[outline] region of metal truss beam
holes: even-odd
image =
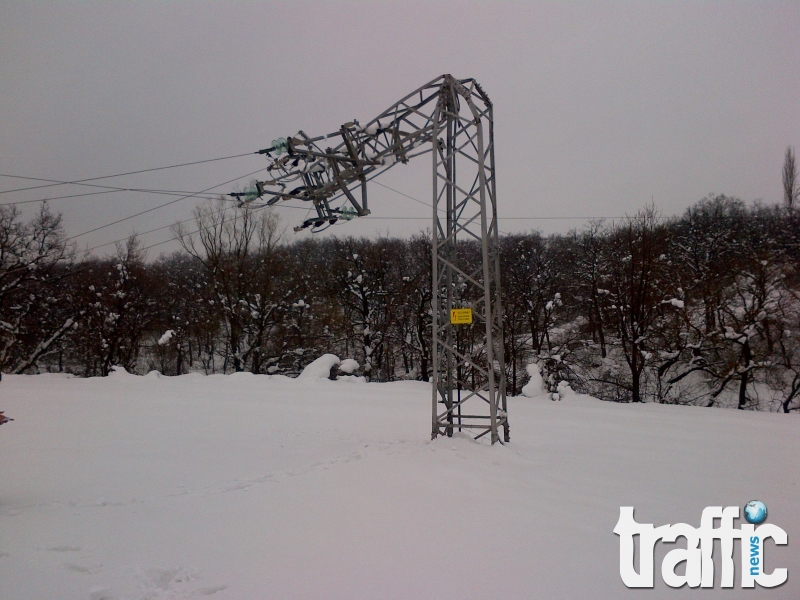
[[[364,125],[355,120],[345,124],[336,132],[312,138],[301,131],[293,137],[274,139],[272,146],[260,151],[268,157],[271,179],[256,182],[254,188],[232,195],[242,202],[265,201],[268,206],[292,198],[311,202],[317,214],[294,229],[320,231],[340,221],[368,214],[367,182],[395,165],[431,151],[432,160],[432,259],[433,297],[432,351],[433,367],[432,396],[432,438],[464,430],[477,432],[476,439],[488,434],[493,442],[510,440],[507,411],[501,304],[492,103],[476,81],[443,75],[422,86]],[[465,325],[451,323],[450,310],[457,308],[472,308],[473,323]],[[356,198],[355,189],[360,188],[360,201]]]

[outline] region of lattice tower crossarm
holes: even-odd
[[[338,222],[369,214],[367,182],[395,165],[431,151],[433,169],[432,292],[432,438],[465,430],[474,431],[476,439],[489,434],[492,442],[500,441],[499,432],[502,427],[504,441],[509,441],[501,303],[492,102],[474,79],[457,79],[444,74],[412,92],[364,126],[354,119],[335,132],[311,138],[302,131],[292,137],[275,139],[271,147],[259,151],[267,156],[270,179],[257,182],[247,191],[231,194],[244,204],[265,200],[268,206],[283,200],[310,201],[316,214],[294,229],[320,231]],[[471,308],[475,319],[471,325],[454,325],[449,317],[452,308]]]

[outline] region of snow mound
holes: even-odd
[[[541,368],[535,362],[527,365],[526,370],[530,376],[530,380],[521,390],[523,395],[530,398],[541,396],[547,394],[547,393],[541,373]]]
[[[160,337],[157,343],[162,346],[168,344],[172,338],[175,334],[174,330],[169,329]]]
[[[298,378],[301,379],[311,379],[315,378],[320,379],[328,379],[330,376],[331,369],[341,363],[339,357],[333,354],[324,354],[306,366]]]
[[[557,392],[560,398],[564,398],[577,395],[576,394],[567,381],[563,380],[559,382],[557,388]]]
[[[256,377],[254,373],[247,371],[242,371],[238,372],[234,372],[226,376],[232,379],[250,379]]]
[[[108,378],[133,377],[138,377],[134,374],[132,374],[127,371],[124,366],[119,365],[111,366]]]
[[[359,368],[359,363],[353,359],[346,359],[339,364],[339,369],[342,373],[351,374]]]
[[[676,298],[671,299],[663,302],[669,304],[678,309],[683,309],[685,305],[684,301],[681,300]]]

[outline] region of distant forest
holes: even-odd
[[[174,228],[183,250],[148,261],[134,236],[111,258],[82,257],[67,243],[60,217],[43,205],[34,219],[25,222],[15,205],[0,206],[0,370],[4,373],[66,372],[85,377],[107,375],[115,365],[141,375],[155,369],[164,374],[249,372],[295,376],[312,360],[328,352],[360,362],[359,374],[374,382],[431,377],[431,251],[428,237],[363,239],[348,237],[287,241],[275,212],[232,206],[221,200],[196,208],[194,233]],[[527,380],[526,364],[538,363],[552,392],[564,380],[575,390],[614,402],[640,401],[790,412],[800,409],[800,219],[791,204],[781,206],[750,205],[723,195],[704,198],[678,218],[662,218],[652,206],[622,221],[593,223],[564,235],[511,234],[500,238],[508,394],[517,395]],[[481,332],[464,327],[460,347],[477,352]],[[476,246],[466,242],[459,247],[467,260],[480,260]]]

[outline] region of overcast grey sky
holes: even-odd
[[[800,2],[170,2],[0,2],[0,174],[73,180],[254,151],[301,129],[313,135],[332,131],[349,119],[369,120],[410,91],[443,73],[477,78],[494,102],[499,211],[502,231],[562,231],[583,225],[579,220],[524,220],[530,217],[616,216],[637,211],[652,199],[664,214],[672,216],[712,191],[773,204],[782,200],[780,172],[787,144],[800,149]],[[263,157],[253,156],[99,182],[106,185],[199,191],[264,167]],[[51,206],[62,213],[70,236],[169,201],[169,197],[125,192],[51,201]],[[379,186],[372,186],[370,203],[374,216],[330,229],[337,234],[405,236],[428,227],[429,209]],[[85,246],[101,244],[190,217],[195,200],[189,199],[77,239]],[[379,181],[417,198],[430,200],[429,160],[398,166]],[[2,203],[100,190],[64,186],[0,195]],[[37,184],[0,176],[0,191]],[[287,225],[297,224],[306,213],[285,208],[280,214]],[[146,246],[169,238],[168,230],[143,236]],[[170,246],[152,248],[151,258]],[[216,189],[232,192],[233,183]]]

